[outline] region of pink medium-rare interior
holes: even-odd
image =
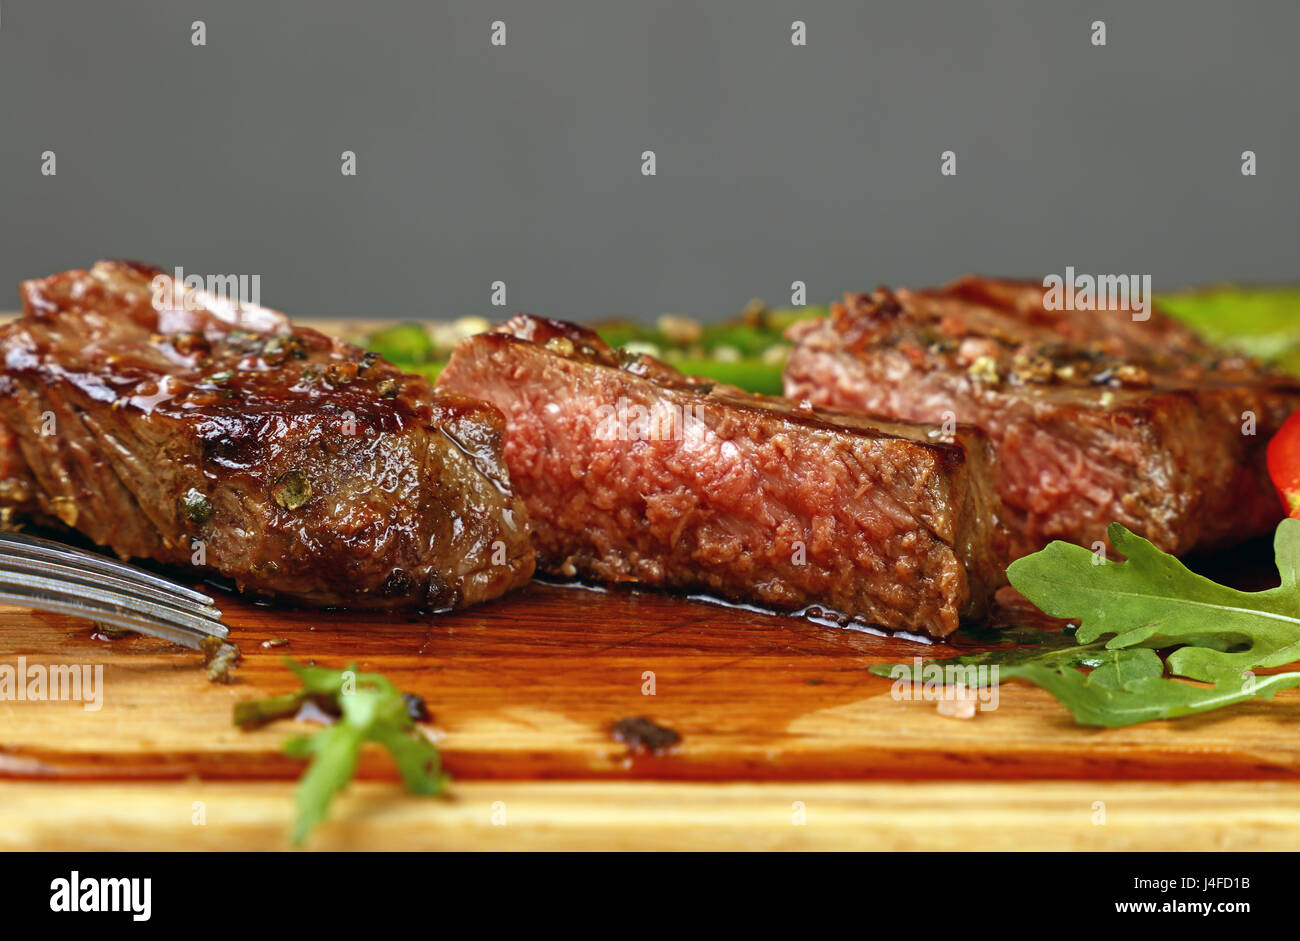
[[[541,568],[566,576],[699,589],[787,609],[819,604],[893,628],[924,626],[937,635],[950,634],[969,595],[964,566],[951,547],[956,527],[950,476],[927,446],[831,429],[809,430],[773,414],[760,420],[708,395],[667,388],[621,371],[571,360],[530,344],[477,337],[457,352],[439,385],[480,396],[500,408],[507,420],[505,455],[513,483],[527,504]],[[609,414],[621,403],[629,410],[667,406],[677,416],[696,408],[696,420],[676,422],[677,434],[656,441],[609,433]]]

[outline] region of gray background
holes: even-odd
[[[104,257],[132,257],[196,273],[261,274],[263,301],[294,314],[389,317],[490,314],[489,283],[507,281],[509,308],[576,318],[675,311],[714,317],[737,311],[750,296],[787,301],[792,279],[807,281],[811,303],[879,283],[921,285],[972,271],[1040,277],[1071,265],[1083,272],[1151,273],[1156,290],[1219,279],[1296,280],[1300,139],[1296,48],[1300,8],[1295,2],[864,3],[776,0],[653,3],[508,0],[485,2],[0,2],[0,309],[17,306],[11,284]],[[489,46],[489,23],[507,21],[508,46]],[[791,20],[808,22],[808,46],[790,45]],[[940,152],[957,151],[958,176],[940,176]],[[1242,150],[1258,153],[1259,176],[1240,175]],[[657,151],[658,176],[640,176],[640,153]],[[1108,46],[1090,45],[1092,20],[1107,21]],[[358,176],[340,175],[341,151],[358,153]],[[206,21],[208,46],[191,46],[190,22]],[[39,174],[43,150],[57,152],[57,177]]]

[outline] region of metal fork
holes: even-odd
[[[12,532],[0,532],[0,601],[94,620],[111,626],[153,636],[202,651],[205,638],[226,639],[228,632],[213,598],[126,563],[45,539]]]

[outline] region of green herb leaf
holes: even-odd
[[[1128,560],[1095,565],[1093,552],[1057,541],[1040,552],[1016,561],[1007,569],[1010,583],[1048,615],[1079,619],[1078,642],[1087,643],[1109,634],[1116,635],[1106,643],[1108,650],[1134,646],[1169,647],[1186,645],[1171,655],[1167,664],[1172,674],[1209,682],[1238,678],[1247,670],[1280,666],[1300,659],[1300,520],[1284,519],[1275,535],[1275,552],[1282,584],[1278,588],[1260,592],[1241,592],[1190,572],[1180,561],[1116,523],[1107,530],[1114,548]]]
[[[1075,634],[1016,629],[992,635],[1014,643],[1006,648],[921,663],[923,668],[935,662],[945,670],[930,675],[954,676],[945,668],[990,665],[980,683],[1014,679],[1036,684],[1056,697],[1082,725],[1112,727],[1199,714],[1255,699],[1270,700],[1278,690],[1300,686],[1300,671],[1256,677],[1252,671],[1277,667],[1300,660],[1300,519],[1282,521],[1275,535],[1275,554],[1282,585],[1263,592],[1242,592],[1205,579],[1117,523],[1108,530],[1112,545],[1126,560],[1096,564],[1092,551],[1060,542],[1012,564],[1007,572],[1012,585],[1048,615],[1079,620]],[[870,668],[874,674],[917,681],[926,678],[912,665],[883,665]]]
[[[386,726],[375,729],[373,738],[388,749],[396,764],[408,791],[415,794],[434,795],[442,793],[450,779],[441,771],[440,754],[435,746],[426,739],[401,733],[391,727]]]
[[[869,672],[878,676],[924,683],[923,671],[926,666],[936,663],[942,666],[964,667],[999,666],[999,678],[1009,676],[1009,668],[1028,663],[1054,669],[1081,666],[1093,667],[1101,664],[1106,647],[1101,641],[1084,645],[1078,644],[1072,632],[1048,631],[1032,628],[1013,627],[1002,630],[984,632],[991,643],[995,640],[1008,645],[1003,649],[984,651],[941,659],[923,659],[918,670],[915,664],[879,664],[869,667]],[[968,674],[968,688],[979,688],[979,673]],[[975,629],[966,631],[968,638],[981,632]]]
[[[237,704],[234,721],[246,730],[275,719],[289,717],[310,700],[339,720],[311,735],[289,738],[282,747],[288,756],[312,761],[298,784],[298,815],[293,830],[293,842],[300,845],[315,826],[324,819],[335,795],[345,788],[354,775],[365,743],[371,740],[385,747],[391,755],[409,792],[424,795],[441,794],[450,780],[442,771],[439,750],[417,729],[403,694],[383,675],[357,672],[353,666],[341,671],[297,663],[285,657],[284,664],[298,675],[303,688],[292,694]]]
[[[311,763],[299,782],[297,802],[298,812],[294,825],[292,838],[295,845],[301,845],[314,827],[324,819],[334,796],[345,788],[354,775],[365,736],[364,732],[348,723],[341,722],[327,727],[312,735],[292,739],[286,745],[286,753],[296,757],[311,757]]]
[[[1215,345],[1236,348],[1250,355],[1274,362],[1292,373],[1300,371],[1300,289],[1293,286],[1246,286],[1223,285],[1162,296],[1156,299],[1159,307],[1193,328]]]
[[[1031,682],[1047,690],[1072,712],[1077,722],[1088,726],[1121,727],[1152,720],[1175,718],[1207,712],[1256,698],[1271,699],[1276,690],[1300,686],[1300,673],[1275,674],[1252,682],[1225,679],[1210,688],[1167,678],[1149,672],[1151,667],[1163,671],[1159,658],[1152,650],[1130,649],[1119,653],[1139,653],[1152,658],[1144,668],[1135,662],[1124,663],[1138,674],[1121,676],[1122,670],[1104,674],[1100,668],[1088,673],[1073,669],[1056,670],[1035,664],[1027,664],[1005,671],[1002,676]]]

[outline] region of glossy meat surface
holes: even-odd
[[[100,262],[88,271],[72,271],[23,284],[24,317],[0,330],[0,418],[18,445],[21,463],[8,450],[11,479],[31,481],[37,509],[126,557],[139,557],[221,573],[247,591],[317,606],[442,610],[494,597],[528,579],[534,567],[525,514],[501,457],[502,416],[483,402],[434,392],[426,382],[346,343],[297,327],[273,310],[227,304],[223,299],[154,278],[161,272],[132,263]]]
[[[1283,514],[1264,469],[1264,449],[1270,436],[1300,402],[1300,383],[1208,346],[1188,330],[1155,310],[1147,320],[1135,320],[1128,310],[1048,310],[1041,285],[969,277],[942,289],[847,295],[826,319],[800,324],[791,331],[796,343],[785,372],[785,393],[793,400],[913,421],[958,420],[986,430],[998,450],[998,489],[1013,536],[1013,556],[1031,553],[1057,538],[1087,546],[1106,541],[1106,525],[1117,520],[1170,553],[1227,545],[1270,531]]]
[[[554,575],[706,592],[719,597],[785,610],[819,607],[885,627],[946,636],[964,617],[979,617],[1003,577],[996,497],[991,493],[988,443],[976,429],[961,427],[945,442],[937,429],[790,408],[787,403],[682,375],[661,361],[611,350],[596,334],[567,323],[520,315],[495,332],[463,340],[439,379],[439,387],[483,398],[500,408],[507,420],[505,453],[512,479],[527,503],[540,568]]]

